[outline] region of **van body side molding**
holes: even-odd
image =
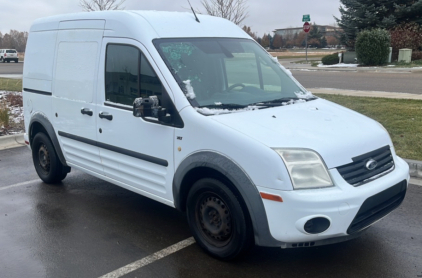
[[[38,94],[50,96],[52,95],[52,92],[43,91],[26,88],[24,88],[22,89],[26,92]]]
[[[104,149],[125,155],[139,159],[166,167],[168,167],[168,161],[158,158],[139,153],[125,149],[106,144],[96,141],[64,132],[61,131],[57,131],[60,136],[91,145]]]
[[[283,243],[275,239],[270,233],[268,221],[266,213],[262,199],[256,187],[244,171],[237,164],[227,157],[219,153],[208,151],[201,151],[193,154],[183,160],[177,168],[173,181],[173,187],[174,205],[178,210],[185,211],[185,200],[182,200],[181,196],[184,177],[192,170],[196,168],[209,168],[217,171],[223,175],[234,185],[241,195],[246,205],[250,215],[254,232],[255,240],[255,244],[260,246],[275,247],[283,246]]]

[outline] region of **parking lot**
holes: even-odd
[[[401,207],[366,231],[360,238],[339,244],[311,248],[287,249],[255,247],[244,257],[231,262],[222,262],[208,256],[193,242],[184,214],[164,205],[73,169],[61,185],[46,185],[38,178],[33,167],[30,152],[25,146],[0,151],[0,239],[2,252],[0,252],[0,277],[98,277],[108,274],[113,277],[324,277],[422,277],[422,215],[421,210],[422,186],[410,185],[406,198]]]

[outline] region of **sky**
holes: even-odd
[[[252,31],[261,36],[265,33],[271,33],[276,29],[302,26],[302,15],[310,14],[312,22],[322,25],[331,25],[335,22],[333,15],[339,17],[339,12],[340,0],[297,0],[293,1],[289,0],[247,0],[248,12],[249,16],[241,23],[241,26],[246,25],[251,27]],[[79,4],[79,0],[2,0],[0,12],[0,30],[3,34],[8,33],[12,29],[20,31],[29,31],[31,25],[34,20],[38,18],[67,13],[83,12]],[[153,1],[139,0],[126,0],[123,5],[126,10],[157,10],[190,12],[189,6],[187,0],[157,0]],[[206,13],[200,0],[190,0],[194,9]]]

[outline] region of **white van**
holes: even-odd
[[[56,16],[37,20],[31,27],[26,51],[23,80],[26,140],[32,151],[35,170],[45,183],[57,183],[64,179],[72,167],[185,212],[191,229],[198,244],[209,254],[222,259],[231,259],[245,252],[252,244],[288,248],[317,246],[351,239],[398,207],[404,199],[409,178],[409,166],[396,155],[391,139],[382,125],[364,116],[328,101],[315,97],[304,88],[275,60],[239,27],[224,19],[209,16],[186,13],[143,11],[106,11]]]

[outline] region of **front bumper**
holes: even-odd
[[[340,175],[336,169],[331,169],[330,174],[336,186],[330,188],[286,191],[275,190],[257,186],[258,191],[281,196],[284,202],[277,202],[263,199],[271,235],[280,242],[280,246],[284,248],[314,246],[333,243],[348,240],[356,237],[362,231],[382,218],[399,206],[404,197],[409,179],[409,168],[406,162],[395,156],[395,168],[392,172],[373,181],[358,187],[354,187],[346,182]],[[328,219],[330,223],[329,228],[320,233],[312,234],[305,231],[304,225],[307,221],[318,217]]]

